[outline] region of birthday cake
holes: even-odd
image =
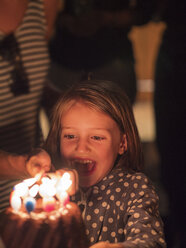
[[[69,201],[69,198],[67,192],[59,181],[45,178],[46,182],[39,184],[35,182],[30,184],[30,182],[25,180],[24,182],[16,186],[10,198],[11,207],[7,208],[6,211],[0,214],[0,236],[6,248],[88,248],[89,246],[87,238],[85,233],[85,229],[80,210],[76,204]],[[46,190],[44,184],[48,184]],[[61,191],[58,189],[59,183]],[[26,189],[24,188],[26,183],[27,185]]]

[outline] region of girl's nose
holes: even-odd
[[[89,142],[85,139],[79,139],[76,145],[76,151],[80,153],[84,153],[90,150],[89,146]]]

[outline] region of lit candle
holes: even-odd
[[[55,209],[56,201],[54,197],[44,197],[43,200],[43,209],[47,212],[53,211]]]
[[[62,191],[56,195],[58,198],[62,207],[65,207],[66,205],[69,201],[69,196],[67,192],[66,191]]]
[[[72,180],[70,178],[70,174],[67,172],[65,172],[59,181],[56,187],[56,195],[57,197],[60,201],[62,207],[64,207],[69,201],[69,196],[67,192],[66,191],[68,190],[72,183]]]
[[[42,184],[41,184],[39,189],[39,193],[41,196],[42,197],[51,197],[55,195],[56,193],[56,189],[54,184],[53,181],[48,178],[43,178],[42,180]]]
[[[37,178],[28,178],[30,179],[25,179],[23,182],[29,187],[33,185],[33,184],[37,182]]]
[[[33,197],[26,197],[24,200],[24,204],[25,208],[27,211],[29,213],[35,209],[36,201]]]
[[[14,189],[15,187],[15,191],[18,196],[22,197],[26,197],[28,194],[28,185],[27,187],[26,183],[22,182],[23,183],[20,183],[16,185],[15,185]]]
[[[35,197],[39,191],[39,187],[40,188],[38,184],[36,184],[32,186],[29,190],[29,194],[31,197]]]
[[[10,199],[10,204],[12,208],[16,211],[18,211],[21,207],[21,198],[17,195],[15,191],[14,190],[11,194]]]
[[[71,186],[72,183],[72,180],[70,178],[70,174],[66,172],[65,172],[60,180],[59,184],[60,184],[64,192],[65,191]]]
[[[29,213],[35,209],[36,205],[36,199],[35,199],[38,193],[42,199],[42,206],[44,210],[44,211],[49,212],[55,209],[56,207],[56,202],[57,198],[60,203],[60,206],[63,207],[69,202],[69,196],[67,192],[67,190],[71,187],[72,183],[72,180],[70,179],[70,175],[67,171],[61,176],[55,174],[44,176],[39,175],[38,177],[26,179],[23,182],[16,185],[15,186],[10,198],[10,203],[13,209],[17,211],[20,209],[22,204],[24,204],[24,206],[28,213]],[[53,197],[55,196],[58,198]]]
[[[65,172],[59,181],[56,187],[56,193],[60,195],[61,193],[62,192],[67,191],[71,185],[72,184],[72,180],[70,180],[70,174],[66,172]]]

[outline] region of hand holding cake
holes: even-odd
[[[48,172],[52,169],[51,160],[51,159],[48,153],[44,150],[40,148],[39,148],[37,149],[36,149],[32,152],[31,152],[27,158],[26,163],[26,169],[30,176],[32,176],[32,177],[39,173],[43,173]]]
[[[0,179],[24,179],[26,178],[35,176],[37,173],[42,172],[47,172],[51,170],[52,168],[51,161],[50,157],[47,152],[42,149],[38,148],[39,149],[35,149],[28,155],[23,155],[13,154],[2,151],[0,151]]]
[[[41,176],[48,172],[54,172],[55,170],[54,166],[52,165],[50,156],[49,155],[45,150],[41,148],[37,148],[30,152],[29,155],[20,155],[12,154],[2,151],[0,151],[0,179],[24,179],[32,177],[34,177],[38,174]],[[69,195],[73,195],[78,189],[78,183],[79,183],[77,171],[73,169],[62,168],[64,169],[56,170],[56,174],[52,173],[52,177],[57,177],[62,176],[65,172],[69,173],[73,183],[72,184],[70,188],[69,186],[68,193]]]
[[[53,179],[55,178],[56,180],[65,175],[63,174],[69,175],[70,178],[72,182],[70,186],[67,188],[67,192],[69,195],[73,195],[77,192],[78,188],[79,181],[78,179],[78,175],[77,171],[73,169],[65,168],[54,171],[56,170],[55,169],[51,162],[51,159],[49,155],[44,149],[38,148],[29,154],[29,155],[26,162],[26,170],[28,171],[29,175],[33,177],[38,176],[42,177],[47,172]],[[49,172],[55,172],[56,173],[48,173]]]

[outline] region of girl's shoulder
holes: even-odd
[[[144,181],[145,183],[149,183],[150,181],[150,180],[147,175],[146,175],[142,172],[138,172],[131,170],[130,171],[125,169],[126,168],[119,167],[115,169],[111,172],[111,177],[114,176],[127,181],[136,181],[136,180],[140,182],[140,181]]]
[[[155,189],[151,180],[142,172],[127,171],[123,168],[119,167],[118,168],[114,168],[110,173],[101,180],[98,184],[94,185],[93,189],[94,191],[98,191],[100,190],[101,192],[109,190],[109,192],[125,192],[126,195],[131,193],[132,192],[142,192],[153,191],[155,194]]]
[[[132,188],[135,190],[142,189],[144,190],[149,188],[153,190],[155,190],[154,186],[150,178],[142,172],[128,171],[122,168],[118,168],[114,170],[108,178],[110,177],[111,179],[113,176],[113,181],[109,184],[111,184],[114,182],[117,184],[115,185],[119,185],[123,188]]]
[[[134,202],[139,200],[139,204],[143,201],[144,201],[150,198],[153,202],[153,204],[157,204],[155,203],[159,201],[159,198],[154,185],[150,178],[147,176],[142,172],[126,172],[125,170],[121,169],[117,169],[110,175],[114,176],[112,180],[110,181],[108,186],[107,188],[111,193],[118,193],[116,194],[115,195],[115,199],[117,195],[117,194],[121,202],[121,198],[123,202],[130,201],[128,202],[134,201]]]

